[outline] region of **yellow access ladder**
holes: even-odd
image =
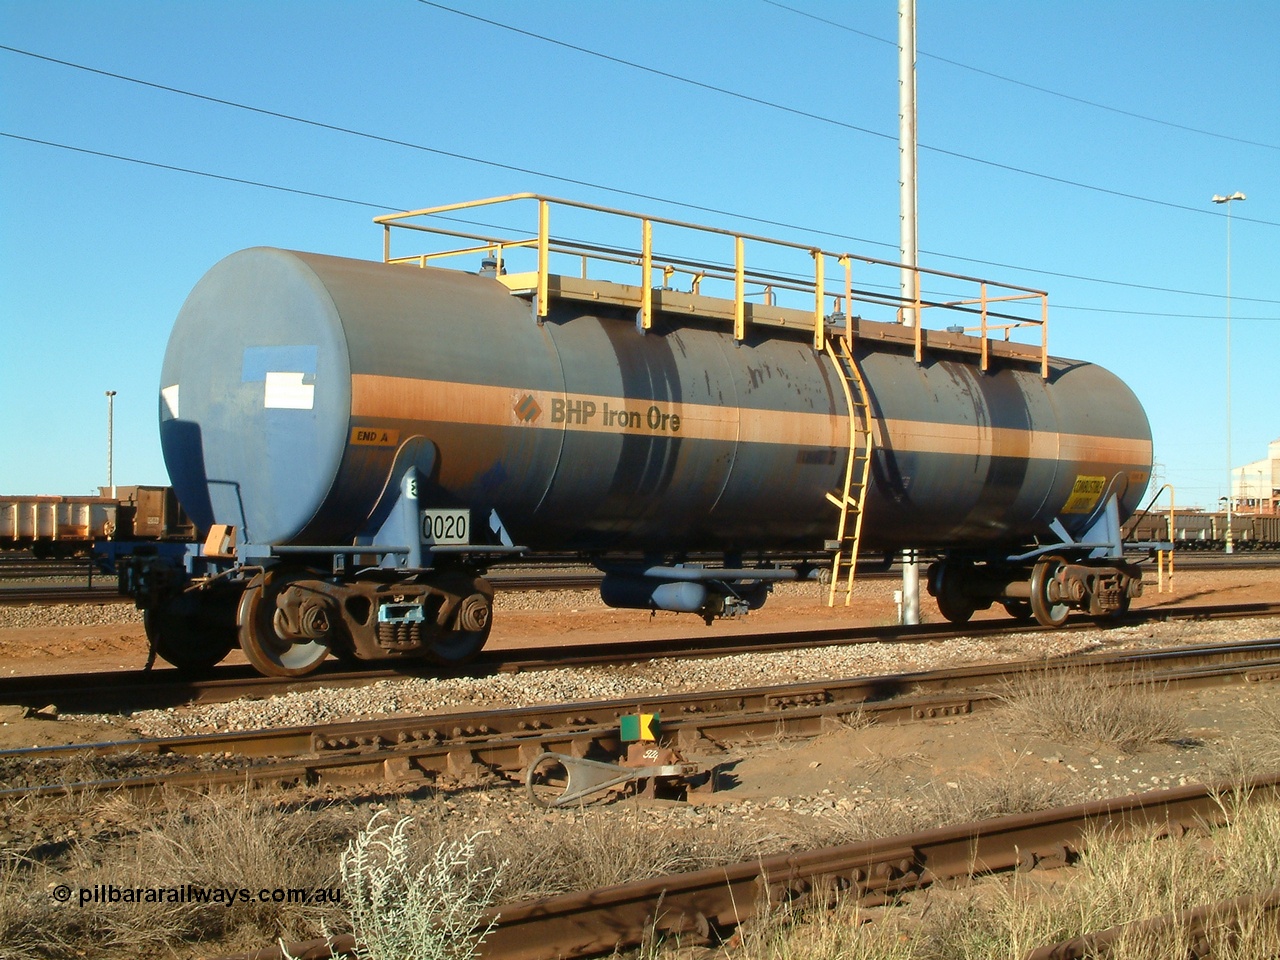
[[[845,584],[845,606],[850,604],[858,557],[866,494],[868,489],[873,438],[872,416],[865,383],[847,331],[826,337],[825,349],[839,372],[849,411],[850,441],[842,494],[828,493],[827,498],[840,512],[831,571],[828,606],[833,606],[843,567]]]

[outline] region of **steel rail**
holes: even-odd
[[[133,602],[131,597],[119,594],[113,582],[108,585],[100,587],[76,586],[44,586],[0,587],[0,605],[9,605],[32,604],[46,606],[56,604],[102,603],[111,604]]]
[[[211,678],[190,679],[171,669],[0,677],[0,703],[36,708],[55,703],[62,712],[111,712],[225,701],[245,696],[263,697],[282,693],[373,684],[385,680],[418,677],[478,677],[540,669],[570,669],[656,659],[721,657],[740,654],[873,643],[920,643],[968,637],[989,637],[1024,634],[1043,630],[1036,625],[1005,620],[988,620],[959,625],[945,623],[891,627],[840,626],[790,631],[625,642],[605,642],[508,650],[485,650],[471,663],[448,669],[418,661],[400,661],[395,667],[351,670],[334,664],[304,678],[287,679],[263,677],[244,664],[218,667]],[[1058,630],[1102,629],[1184,619],[1205,620],[1280,616],[1280,603],[1147,607],[1103,623],[1087,618],[1074,618]]]
[[[840,899],[878,906],[903,893],[944,881],[968,881],[979,875],[1071,863],[1085,847],[1089,837],[1103,832],[1123,836],[1174,835],[1223,823],[1224,797],[1238,797],[1249,803],[1280,798],[1280,774],[1234,783],[1195,785],[952,826],[804,852],[495,907],[481,919],[478,930],[495,921],[480,955],[497,960],[536,960],[590,956],[634,946],[653,934],[680,936],[682,944],[709,940],[780,904],[827,906]],[[347,936],[287,945],[292,956],[314,958],[351,954],[355,938]],[[279,960],[285,955],[279,947],[223,958],[223,960]]]
[[[513,776],[546,751],[606,759],[620,752],[618,717],[638,711],[660,713],[664,734],[690,753],[756,736],[811,737],[852,716],[871,722],[898,722],[966,715],[1002,703],[1000,687],[1011,679],[1074,670],[1105,670],[1116,684],[1152,683],[1173,688],[1280,680],[1280,640],[1072,657],[1056,661],[1029,661],[819,683],[803,683],[738,690],[387,719],[266,730],[100,743],[25,748],[0,752],[0,763],[118,755],[195,758],[230,754],[245,757],[300,757],[286,762],[239,766],[231,770],[178,772],[80,783],[1,789],[0,801],[122,788],[145,794],[165,787],[196,788],[231,784],[268,786],[279,783],[413,781],[440,774]]]

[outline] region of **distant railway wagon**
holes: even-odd
[[[1126,540],[1150,541],[1155,540],[1171,542],[1177,550],[1223,551],[1225,547],[1227,516],[1225,512],[1208,512],[1197,510],[1175,510],[1171,524],[1168,511],[1158,512],[1154,510],[1134,517],[1124,525]],[[1231,519],[1233,549],[1238,550],[1280,550],[1280,515],[1235,513]]]
[[[154,540],[189,541],[195,538],[195,528],[182,509],[172,489],[166,486],[119,486],[115,498],[108,495],[107,487],[100,496],[0,496],[0,549],[30,549],[37,557],[70,556],[90,553],[97,543],[127,540]]]
[[[218,663],[236,643],[264,674],[305,675],[330,654],[349,659],[424,657],[448,664],[474,656],[491,631],[493,592],[485,570],[510,555],[577,552],[605,572],[601,596],[612,606],[729,617],[764,604],[771,582],[809,578],[827,566],[847,594],[856,557],[913,549],[932,562],[927,582],[946,618],[959,622],[998,602],[1014,616],[1059,626],[1073,608],[1098,617],[1123,612],[1141,589],[1141,571],[1125,557],[1119,524],[1135,510],[1151,473],[1149,421],[1131,389],[1100,365],[1050,356],[1044,292],[900,265],[796,243],[527,194],[378,217],[386,235],[382,263],[262,247],[234,253],[213,267],[189,294],[171,333],[159,384],[160,435],[166,465],[181,502],[208,538],[178,561],[158,551],[123,566],[122,583],[141,605],[158,655],[190,670]],[[393,257],[392,226],[430,249]],[[536,209],[535,230],[493,226]],[[915,278],[915,293],[901,294],[904,272]]]

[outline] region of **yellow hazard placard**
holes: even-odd
[[[351,430],[350,441],[351,445],[380,446],[394,446],[398,444],[400,434],[399,430],[368,427],[356,427]]]
[[[1071,494],[1062,509],[1062,514],[1080,514],[1087,513],[1093,510],[1105,488],[1107,479],[1105,476],[1093,476],[1077,475]]]

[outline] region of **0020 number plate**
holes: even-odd
[[[470,543],[470,511],[466,509],[429,509],[421,512],[421,535],[423,543],[429,545],[466,545]]]

